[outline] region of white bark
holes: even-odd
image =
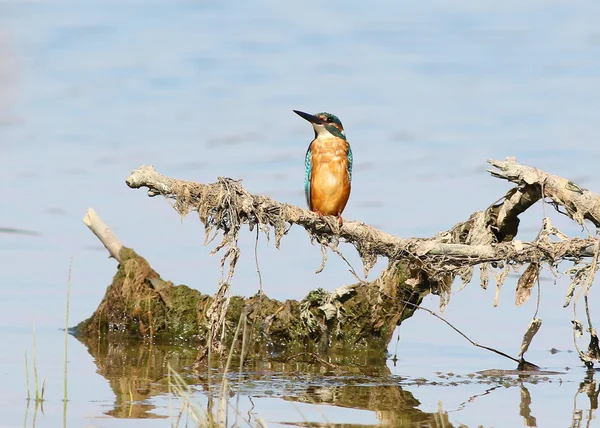
[[[111,257],[115,258],[118,262],[121,262],[120,255],[120,251],[123,247],[122,243],[119,240],[98,215],[93,208],[88,208],[88,209],[83,219],[84,224],[90,229],[103,244],[109,253]]]

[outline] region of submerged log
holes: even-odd
[[[161,195],[174,201],[174,208],[182,217],[195,210],[205,227],[206,244],[211,243],[220,232],[223,237],[212,253],[223,250],[222,265],[228,265],[228,273],[222,279],[214,296],[203,295],[192,289],[163,281],[144,259],[125,246],[118,253],[119,269],[100,306],[93,316],[78,327],[77,332],[90,333],[117,331],[149,337],[179,337],[189,340],[199,340],[204,346],[203,357],[210,347],[220,352],[233,340],[241,317],[245,322],[253,343],[284,345],[294,342],[319,347],[370,346],[384,352],[397,325],[412,315],[425,296],[431,293],[439,295],[441,310],[448,303],[452,284],[458,275],[465,285],[472,280],[474,266],[479,265],[481,287],[488,287],[490,271],[500,269],[496,279],[498,291],[509,269],[516,269],[525,264],[530,265],[519,283],[517,292],[519,305],[527,299],[543,265],[553,266],[564,260],[579,260],[586,257],[598,258],[598,241],[592,234],[587,238],[568,238],[554,227],[548,217],[544,217],[538,238],[531,242],[522,242],[514,239],[518,232],[519,215],[539,200],[549,198],[552,205],[565,207],[567,215],[581,225],[586,220],[600,226],[600,196],[565,179],[518,163],[513,157],[503,161],[488,161],[495,169],[488,171],[495,177],[517,183],[501,199],[448,230],[429,238],[401,238],[390,235],[357,221],[346,221],[340,226],[334,217],[321,217],[307,210],[247,192],[238,181],[221,177],[213,184],[202,184],[165,177],[147,165],[134,170],[125,182],[133,189],[147,187],[149,196]],[[229,288],[239,253],[237,245],[240,229],[244,224],[268,234],[273,230],[277,249],[290,226],[297,225],[306,229],[311,240],[322,246],[324,267],[327,250],[342,256],[339,247],[340,242],[352,243],[362,259],[365,278],[380,256],[388,259],[388,267],[376,280],[368,282],[359,278],[357,284],[341,287],[332,292],[313,290],[301,301],[275,301],[260,293],[247,299],[229,296]],[[574,278],[571,293],[595,273],[595,267]],[[527,332],[521,357],[541,324],[541,320],[534,320],[535,330]],[[118,245],[103,242],[111,254]],[[94,232],[102,241],[102,234]]]

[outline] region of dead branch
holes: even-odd
[[[88,209],[82,221],[89,228],[105,247],[111,256],[120,263],[128,263],[132,258],[131,253],[121,242],[118,238],[106,224],[93,208]],[[171,306],[171,302],[165,295],[163,289],[168,285],[156,275],[149,275],[144,279],[159,295],[167,306]]]
[[[534,202],[542,197],[542,189],[545,197],[549,197],[555,206],[561,206],[565,208],[568,216],[580,224],[586,219],[592,222],[596,227],[600,227],[600,195],[590,191],[565,178],[550,174],[536,168],[519,164],[514,157],[510,157],[505,161],[488,161],[497,170],[488,170],[492,176],[510,181],[517,184],[521,190],[522,197]]]
[[[126,181],[130,188],[148,188],[148,196],[162,195],[175,200],[175,207],[182,217],[192,210],[197,211],[207,230],[207,236],[219,229],[225,232],[225,239],[217,248],[225,247],[228,234],[237,234],[240,225],[246,223],[252,229],[259,224],[274,227],[277,247],[286,230],[286,224],[296,224],[305,228],[313,239],[322,244],[336,246],[340,239],[355,245],[363,261],[366,275],[379,256],[395,261],[408,258],[428,261],[431,266],[443,261],[443,274],[453,273],[462,268],[488,262],[513,261],[518,263],[547,262],[553,263],[560,259],[571,257],[593,257],[593,240],[575,238],[558,242],[553,242],[542,237],[534,242],[501,242],[508,236],[512,239],[515,219],[518,215],[540,198],[542,192],[536,190],[533,174],[545,183],[544,188],[549,196],[553,195],[560,204],[568,207],[568,213],[576,219],[590,217],[594,212],[590,207],[600,207],[600,197],[588,191],[571,191],[559,188],[559,182],[574,189],[581,189],[570,181],[512,162],[489,161],[501,171],[491,173],[495,176],[519,182],[524,187],[510,190],[501,204],[490,207],[486,213],[474,213],[469,222],[461,223],[449,231],[432,238],[399,238],[378,230],[358,221],[346,221],[340,228],[326,217],[320,217],[310,211],[263,196],[251,194],[243,188],[240,182],[220,177],[216,183],[203,184],[173,179],[160,174],[151,166],[143,166],[133,171]]]
[[[88,208],[87,212],[83,219],[84,224],[94,233],[103,244],[111,256],[119,262],[121,261],[120,252],[123,247],[122,243],[119,240],[98,215],[93,208]]]
[[[441,309],[447,304],[455,277],[460,276],[464,284],[471,282],[474,265],[480,265],[482,287],[487,287],[490,272],[495,276],[497,292],[511,269],[530,264],[517,286],[517,304],[527,300],[544,264],[553,266],[565,259],[597,258],[598,242],[594,237],[569,239],[552,225],[549,218],[544,217],[540,233],[531,243],[514,240],[518,232],[519,215],[540,199],[549,198],[555,207],[563,206],[567,215],[581,224],[585,218],[599,225],[600,196],[586,190],[567,180],[518,163],[512,157],[504,161],[488,161],[497,169],[489,171],[493,176],[517,183],[503,197],[483,211],[476,211],[465,221],[430,238],[402,238],[393,236],[357,221],[345,221],[341,227],[334,218],[318,216],[307,210],[263,196],[250,194],[238,181],[223,177],[211,184],[189,182],[162,176],[151,166],[141,166],[125,180],[130,188],[147,188],[149,196],[161,195],[173,201],[173,206],[181,216],[195,210],[205,227],[205,243],[211,242],[221,233],[223,237],[212,253],[224,250],[221,262],[222,276],[217,293],[212,297],[195,294],[190,289],[163,281],[144,259],[122,245],[92,211],[84,221],[120,263],[118,271],[99,309],[81,328],[89,333],[117,328],[143,335],[169,335],[185,326],[185,335],[194,330],[196,339],[205,344],[200,355],[207,355],[209,343],[215,350],[224,349],[223,345],[241,314],[246,314],[254,329],[251,340],[282,344],[302,343],[320,347],[364,345],[384,349],[392,338],[395,327],[413,314],[428,293],[439,294]],[[240,228],[246,225],[268,235],[273,229],[277,248],[292,224],[306,229],[312,242],[320,243],[325,262],[327,249],[340,255],[339,242],[351,243],[357,250],[363,262],[365,278],[380,256],[388,259],[388,268],[376,280],[338,288],[332,292],[313,290],[301,301],[276,302],[261,294],[247,299],[230,297],[230,284],[239,255],[238,241]],[[569,301],[577,285],[583,284],[596,269],[577,267],[573,271],[573,283],[568,292]],[[520,363],[541,322],[535,317],[523,340]]]
[[[417,309],[425,311],[446,324],[455,331],[461,336],[474,346],[479,348],[484,349],[502,356],[511,360],[519,364],[519,367],[523,367],[523,369],[532,370],[536,370],[540,367],[524,360],[522,355],[525,351],[520,354],[521,359],[520,360],[494,348],[482,345],[474,341],[459,329],[451,323],[431,310],[430,309],[415,305],[410,302],[403,302],[406,304],[414,307]]]

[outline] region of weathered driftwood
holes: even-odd
[[[86,213],[83,219],[84,224],[93,232],[104,245],[111,257],[115,258],[119,262],[121,263],[120,252],[123,247],[122,243],[119,240],[98,215],[93,208],[89,208]]]
[[[461,273],[466,267],[489,262],[512,261],[521,263],[535,261],[555,261],[567,257],[593,256],[595,239],[575,239],[553,242],[546,238],[556,232],[549,223],[544,236],[531,243],[509,242],[516,234],[520,214],[541,198],[542,192],[556,204],[567,208],[567,214],[581,224],[584,218],[600,225],[600,196],[588,191],[567,180],[517,163],[513,158],[506,161],[490,161],[498,170],[490,171],[493,176],[515,182],[519,186],[510,190],[499,204],[490,206],[486,211],[474,213],[469,220],[431,238],[398,238],[356,221],[345,221],[342,228],[326,217],[320,217],[309,211],[265,197],[248,193],[238,181],[220,177],[217,183],[207,185],[168,178],[156,172],[152,166],[143,166],[132,172],[126,181],[130,188],[147,187],[149,196],[162,195],[175,200],[175,209],[183,216],[191,210],[198,211],[201,221],[205,224],[207,237],[218,229],[224,232],[223,240],[214,252],[235,242],[242,224],[274,227],[277,248],[290,223],[304,227],[317,242],[336,249],[340,239],[354,245],[362,258],[366,274],[371,269],[379,255],[393,261],[405,259],[419,259],[432,266],[437,273]]]
[[[518,163],[514,158],[503,161],[489,161],[494,168],[491,175],[517,184],[500,201],[471,215],[469,219],[431,238],[397,238],[357,221],[345,221],[341,227],[334,218],[318,216],[307,210],[247,192],[239,182],[224,177],[211,185],[178,180],[161,175],[150,166],[141,166],[125,180],[130,188],[147,188],[149,196],[162,195],[174,201],[174,207],[181,216],[196,210],[205,227],[206,243],[212,242],[220,232],[223,237],[212,253],[225,249],[221,265],[229,265],[214,297],[199,297],[194,328],[198,327],[206,351],[210,342],[216,350],[223,350],[227,338],[231,339],[240,316],[251,323],[252,340],[280,343],[324,344],[328,346],[370,345],[375,341],[383,352],[391,339],[395,327],[412,314],[417,306],[428,293],[439,294],[442,308],[447,304],[454,279],[458,275],[465,284],[471,281],[474,266],[479,265],[481,286],[487,288],[489,273],[497,268],[496,281],[498,290],[510,269],[517,269],[524,264],[529,265],[517,287],[517,305],[527,300],[544,264],[553,266],[565,259],[597,258],[598,242],[594,237],[568,239],[545,218],[539,234],[533,242],[514,241],[519,225],[519,215],[540,199],[548,198],[555,207],[563,206],[567,215],[580,224],[586,219],[596,225],[600,225],[600,196],[564,179]],[[326,250],[341,254],[338,248],[340,242],[350,243],[356,248],[363,262],[365,277],[380,256],[388,259],[388,267],[378,279],[340,288],[330,293],[323,290],[312,291],[303,301],[276,302],[259,293],[248,300],[229,297],[229,287],[239,254],[237,244],[240,228],[246,225],[252,230],[256,227],[268,235],[273,228],[277,248],[290,225],[299,225],[307,230],[312,241],[320,244],[325,258]],[[590,285],[595,269],[595,262],[590,270],[582,268],[573,274],[573,282],[568,299]],[[534,320],[524,340],[521,357],[541,324],[541,320]],[[158,302],[162,301],[150,281],[145,281]],[[121,276],[128,277],[122,263],[119,269]]]

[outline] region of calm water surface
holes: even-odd
[[[93,206],[121,239],[144,255],[163,277],[212,294],[219,276],[219,258],[209,256],[200,223],[192,214],[182,222],[167,202],[127,188],[123,180],[140,164],[152,164],[164,174],[208,183],[223,175],[242,179],[249,190],[302,206],[303,157],[313,131],[290,110],[332,111],[342,119],[356,159],[353,192],[344,217],[361,220],[400,236],[428,236],[449,227],[502,196],[509,186],[487,175],[485,159],[515,156],[521,161],[570,178],[591,189],[599,190],[600,130],[600,5],[593,1],[428,2],[424,3],[369,2],[85,1],[20,2],[0,0],[0,188],[4,198],[0,208],[0,344],[0,403],[2,426],[32,426],[32,406],[26,416],[24,352],[32,353],[32,322],[37,324],[39,376],[46,376],[47,401],[35,421],[37,427],[63,424],[62,371],[65,292],[70,257],[74,257],[71,303],[71,325],[91,315],[115,272],[115,264],[81,222],[86,209]],[[444,378],[439,385],[413,383],[417,378],[437,379],[442,372],[463,375],[490,368],[513,368],[510,362],[476,349],[426,313],[418,313],[398,330],[400,341],[389,346],[400,357],[395,366],[390,360],[369,376],[319,372],[319,365],[257,367],[246,373],[240,389],[240,408],[273,424],[302,421],[365,424],[409,420],[421,423],[441,406],[454,426],[520,426],[524,423],[539,426],[570,426],[576,408],[586,424],[596,406],[584,393],[573,400],[586,375],[574,353],[550,354],[549,348],[572,349],[571,309],[561,309],[567,281],[545,276],[540,315],[545,324],[530,349],[529,360],[553,370],[572,368],[552,382],[498,388],[477,382],[454,387]],[[111,361],[70,337],[68,426],[167,426],[173,413],[164,384],[164,362],[176,360],[185,373],[191,350],[124,348],[118,352],[137,357]],[[523,333],[535,310],[533,301],[514,309],[515,277],[511,276],[500,293],[500,306],[493,309],[494,286],[483,292],[476,283],[455,294],[444,315],[477,340],[517,355]],[[330,289],[356,281],[343,262],[332,256],[324,272],[315,276],[321,253],[309,243],[303,230],[293,229],[278,251],[263,241],[259,253],[265,291],[275,299],[300,298],[316,286]],[[242,256],[233,285],[234,293],[250,295],[258,289],[251,233],[242,237]],[[522,216],[522,240],[536,235],[542,217],[541,205]],[[567,233],[582,233],[559,216],[554,223]],[[343,248],[351,263],[360,268],[351,247]],[[133,405],[122,393],[135,384]],[[435,310],[439,302],[433,296],[424,303]],[[388,403],[402,401],[404,413]],[[382,260],[371,279],[385,266]]]

